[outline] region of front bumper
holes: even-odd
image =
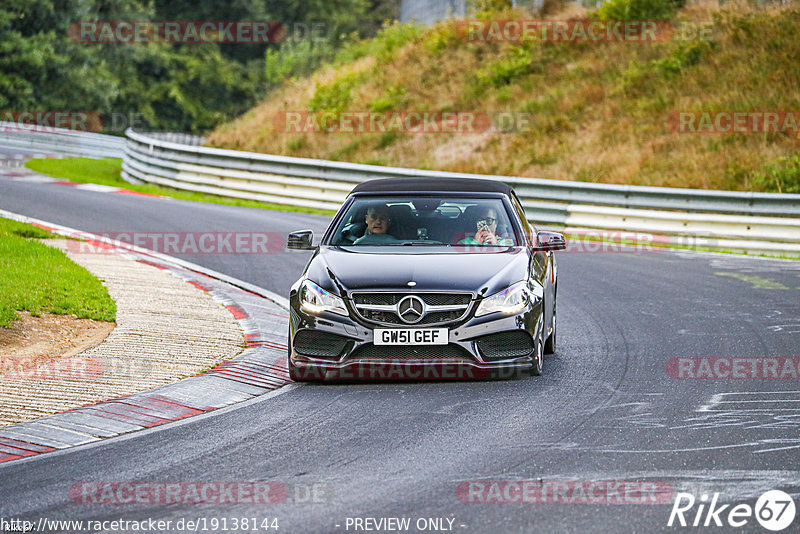
[[[387,328],[368,324],[356,319],[326,312],[318,316],[309,314],[300,308],[295,295],[291,298],[289,359],[296,377],[311,380],[462,380],[511,377],[532,366],[535,355],[535,335],[542,319],[541,299],[531,303],[521,312],[514,315],[491,314],[475,319],[473,304],[466,318],[459,323],[445,326],[449,329],[449,344],[437,346],[374,346],[373,328]]]

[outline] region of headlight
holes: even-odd
[[[349,315],[341,298],[325,290],[310,280],[305,280],[300,288],[299,295],[302,309],[313,314],[319,314],[324,311],[328,311],[342,315],[347,316]]]
[[[495,312],[499,312],[511,315],[521,312],[527,305],[532,296],[535,299],[541,297],[542,293],[537,291],[532,294],[528,288],[526,282],[522,281],[514,284],[503,290],[482,300],[475,314],[476,317],[485,315]]]

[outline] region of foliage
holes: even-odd
[[[477,72],[477,79],[485,85],[491,85],[498,87],[509,84],[517,78],[531,71],[531,58],[527,48],[520,46],[511,49],[510,53],[491,63]]]
[[[330,83],[321,85],[317,85],[315,92],[309,103],[309,109],[313,111],[341,111],[345,109],[351,101],[353,90],[364,77],[356,73],[341,76]]]
[[[675,13],[677,8],[681,7],[684,2],[680,0],[606,0],[602,4],[598,11],[598,17],[602,20],[665,20],[671,18]]]
[[[335,48],[329,40],[317,41],[309,39],[287,41],[279,48],[268,49],[265,54],[265,75],[267,82],[273,85],[277,85],[287,78],[305,76],[309,75],[323,64],[332,60],[335,54]]]
[[[676,130],[670,118],[675,111],[797,111],[800,82],[800,10],[792,6],[765,10],[738,4],[710,9],[693,7],[679,11],[672,20],[683,29],[670,40],[650,43],[610,42],[468,42],[458,19],[416,29],[394,23],[383,30],[374,38],[346,43],[333,62],[307,77],[279,87],[251,112],[215,131],[208,141],[212,146],[302,157],[345,160],[359,163],[382,162],[396,167],[427,168],[459,172],[656,186],[746,190],[791,190],[793,166],[786,162],[770,171],[766,163],[797,155],[796,132],[759,134],[730,133],[690,134]],[[359,132],[343,135],[279,132],[271,119],[283,110],[302,110],[311,108],[387,112],[398,110],[469,111],[507,114],[514,119],[511,129],[492,128],[477,133],[425,135],[410,133]],[[519,9],[483,13],[492,19],[507,20],[523,16]]]
[[[663,75],[667,76],[680,74],[684,67],[690,66],[698,64],[702,56],[710,50],[711,46],[709,42],[704,40],[696,40],[686,43],[680,43],[666,57],[652,61],[651,65],[655,71]]]
[[[499,12],[511,8],[514,3],[512,0],[468,0],[467,4],[471,13],[472,12],[478,14],[489,14]]]
[[[407,92],[403,86],[399,85],[392,85],[387,87],[385,93],[374,100],[370,106],[371,111],[380,112],[395,110],[403,106]]]
[[[152,129],[203,132],[246,111],[272,87],[287,77],[305,75],[334,57],[335,51],[353,37],[370,37],[380,28],[384,17],[393,18],[400,0],[114,0],[5,0],[0,6],[0,110],[30,110],[89,111],[106,117],[113,113],[137,117]],[[281,22],[287,30],[287,39],[281,44],[215,44],[147,43],[107,44],[74,42],[69,36],[70,24],[80,21],[116,21],[212,20],[223,21],[264,20]],[[326,34],[312,43],[298,36],[312,22],[323,23]]]
[[[336,55],[335,62],[338,65],[349,63],[366,56],[373,56],[380,62],[387,63],[393,60],[394,54],[397,50],[419,38],[422,33],[422,28],[414,22],[404,23],[394,22],[386,22],[374,38],[363,40],[352,39],[344,44],[342,48]]]
[[[762,190],[767,192],[790,193],[800,193],[800,156],[784,157],[777,160],[766,165],[764,169],[753,176],[753,185]]]

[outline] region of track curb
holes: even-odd
[[[6,211],[0,209],[0,216],[40,226],[57,234],[76,237],[100,244],[133,260],[165,270],[204,291],[228,309],[244,331],[246,346],[243,352],[203,373],[147,391],[88,405],[31,421],[0,428],[0,464],[49,452],[74,447],[184,419],[249,400],[275,390],[291,382],[286,369],[286,327],[288,315],[286,299],[265,289],[186,261],[138,247],[117,243],[97,235]]]

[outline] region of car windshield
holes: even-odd
[[[419,197],[356,198],[350,206],[332,236],[330,244],[336,246],[451,246],[506,247],[516,245],[518,240],[505,207],[501,199],[442,197]]]

